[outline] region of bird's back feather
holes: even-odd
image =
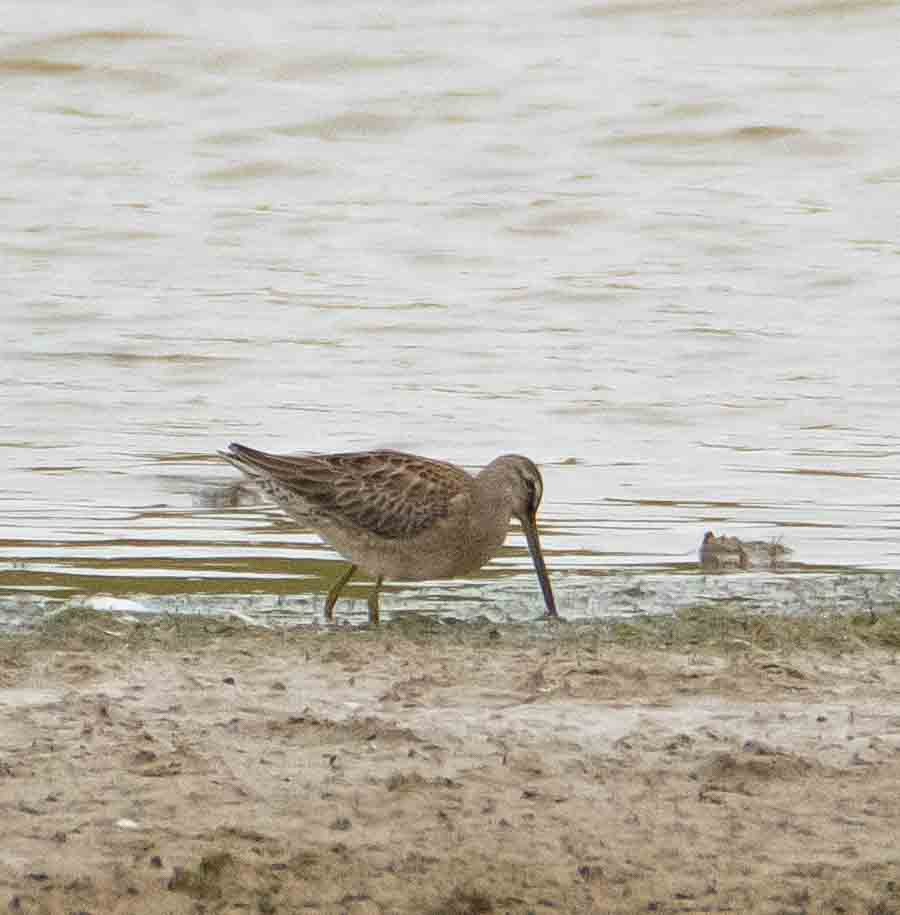
[[[222,456],[264,486],[291,514],[324,517],[388,539],[410,539],[448,518],[452,510],[461,508],[471,489],[473,478],[463,470],[450,464],[400,452],[387,450],[330,454],[273,455],[233,443]]]

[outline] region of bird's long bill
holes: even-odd
[[[547,610],[547,615],[551,617],[558,617],[558,614],[540,544],[535,517],[521,517],[520,520],[543,594]]]

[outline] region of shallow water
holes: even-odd
[[[898,600],[900,436],[897,167],[897,5],[883,2],[621,3],[422,7],[247,5],[182,7],[156,0],[135,12],[102,4],[2,5],[0,108],[10,141],[0,163],[4,287],[0,292],[0,604],[8,624],[54,604],[103,593],[139,599],[148,607],[232,606],[266,619],[314,619],[336,556],[267,506],[216,504],[234,473],[211,455],[231,439],[278,451],[397,447],[478,467],[503,451],[528,453],[544,470],[543,537],[563,613],[658,612],[698,602],[738,599],[760,607],[878,606]],[[475,580],[387,591],[384,609],[520,618],[542,607],[521,537],[513,536],[504,555]],[[707,528],[793,546],[792,564],[782,573],[699,575],[695,553]],[[363,618],[360,602],[343,616]]]

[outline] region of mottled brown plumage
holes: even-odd
[[[517,455],[502,455],[475,476],[452,464],[391,450],[332,454],[273,455],[233,443],[222,456],[251,478],[291,516],[316,531],[353,565],[327,595],[325,611],[329,619],[339,592],[359,566],[375,576],[376,583],[369,599],[370,619],[378,618],[378,592],[382,579],[422,580],[452,577],[476,571],[502,547],[513,515],[522,523],[550,616],[557,614],[538,539],[535,517],[544,486],[538,469],[528,458]]]

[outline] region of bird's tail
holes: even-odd
[[[218,454],[224,459],[249,476],[254,477],[270,473],[275,468],[271,467],[279,461],[276,456],[236,443],[230,443],[226,450],[219,450]]]
[[[261,451],[236,443],[231,443],[226,450],[221,450],[217,453],[227,461],[252,478],[269,477],[275,479],[285,480],[294,478],[302,467],[305,467],[309,456],[299,455],[276,455]]]

